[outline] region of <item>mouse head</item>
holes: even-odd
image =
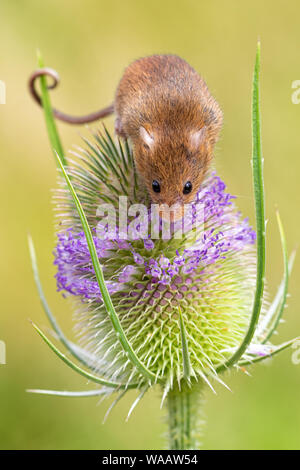
[[[133,142],[136,167],[145,184],[153,204],[158,204],[161,218],[170,217],[170,221],[182,218],[184,211],[184,205],[192,202],[199,190],[211,161],[214,139],[210,132],[209,126],[204,125],[200,128],[188,129],[183,132],[178,130],[169,131],[170,129],[162,131],[154,130],[142,125],[139,129],[139,136]],[[168,207],[171,211],[168,216]]]

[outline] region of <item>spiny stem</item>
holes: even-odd
[[[177,386],[170,390],[167,397],[169,436],[169,450],[194,450],[199,448],[201,444],[200,440],[202,433],[202,428],[204,423],[202,415],[202,385],[194,383],[192,389],[185,384],[181,384],[181,389]]]

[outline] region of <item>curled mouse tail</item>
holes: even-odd
[[[72,116],[64,113],[54,108],[53,109],[53,115],[58,119],[64,122],[71,124],[78,125],[83,124],[90,123],[103,118],[110,115],[114,112],[114,103],[102,109],[86,115],[82,116]],[[41,106],[41,98],[38,93],[36,89],[36,81],[39,77],[44,76],[48,76],[53,79],[53,83],[50,85],[48,85],[48,89],[54,89],[59,83],[59,76],[57,72],[53,69],[49,68],[41,68],[32,73],[29,79],[29,87],[30,93],[36,102]]]

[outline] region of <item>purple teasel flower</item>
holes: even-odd
[[[245,248],[249,249],[255,242],[256,235],[249,225],[247,219],[242,219],[240,213],[236,211],[233,202],[234,197],[225,191],[226,186],[214,173],[207,181],[204,189],[197,194],[197,202],[201,202],[204,212],[204,224],[211,227],[200,234],[200,238],[194,241],[193,245],[187,248],[183,246],[180,254],[178,248],[170,259],[162,253],[157,254],[155,247],[155,240],[145,239],[140,253],[134,248],[134,244],[117,238],[99,239],[97,235],[93,237],[99,259],[105,260],[119,250],[126,250],[131,257],[128,264],[120,265],[119,271],[114,280],[108,280],[107,285],[111,294],[126,289],[125,284],[130,281],[129,271],[133,276],[141,265],[145,274],[149,275],[153,284],[159,284],[170,285],[173,279],[182,273],[189,274],[202,268],[204,274],[209,266],[221,259],[226,259],[226,254],[233,252],[242,252]],[[73,295],[79,295],[88,300],[101,300],[101,294],[95,276],[84,231],[76,232],[70,228],[66,232],[58,232],[58,241],[55,251],[55,264],[57,268],[56,275],[58,290],[63,290]]]

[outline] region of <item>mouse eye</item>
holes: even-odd
[[[192,188],[192,184],[189,180],[184,186],[183,190],[183,194],[189,194],[191,192]]]
[[[152,188],[154,192],[159,193],[161,189],[160,186],[159,182],[157,180],[153,180],[152,184]]]

